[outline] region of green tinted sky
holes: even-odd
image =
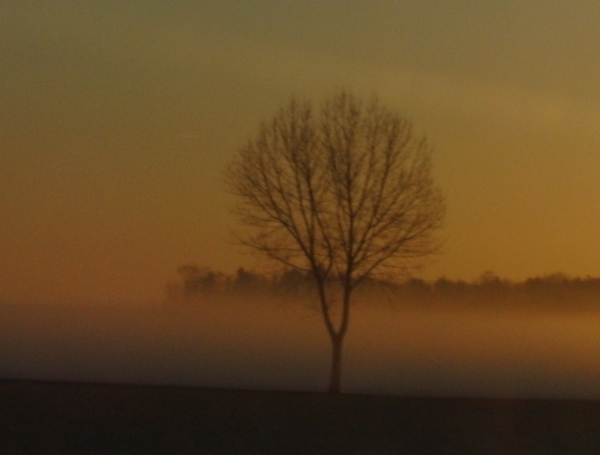
[[[488,269],[513,280],[558,271],[574,275],[600,275],[600,95],[600,3],[591,0],[565,1],[247,1],[35,1],[3,2],[0,13],[0,299],[158,299],[179,264],[193,262],[227,272],[254,262],[231,244],[232,223],[221,181],[223,166],[258,125],[293,95],[319,100],[344,86],[362,97],[374,93],[408,117],[435,145],[435,175],[447,195],[446,252],[422,272],[422,276],[472,279]]]

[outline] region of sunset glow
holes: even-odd
[[[195,3],[78,3],[60,0],[43,5],[30,1],[5,3],[0,16],[0,55],[2,63],[0,117],[4,126],[0,134],[0,257],[0,301],[58,300],[143,301],[160,299],[177,265],[192,262],[227,272],[257,264],[236,247],[229,232],[234,228],[222,182],[223,166],[258,125],[293,95],[318,100],[343,86],[365,97],[372,93],[413,121],[435,147],[435,176],[447,199],[446,251],[419,274],[429,279],[445,276],[470,280],[488,269],[512,280],[559,271],[576,276],[599,275],[600,225],[600,105],[597,94],[600,30],[600,5],[596,2],[480,2],[475,5],[459,0],[434,4],[386,1],[372,3],[268,2],[237,4],[207,1]]]

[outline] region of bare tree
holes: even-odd
[[[309,103],[294,101],[280,110],[269,123],[263,123],[257,135],[246,143],[229,165],[226,174],[227,185],[239,202],[236,212],[249,229],[242,239],[244,244],[287,266],[309,274],[313,277],[318,295],[320,312],[332,343],[332,360],[329,393],[339,393],[341,382],[341,358],[343,341],[348,329],[353,290],[367,277],[378,275],[390,276],[418,264],[421,259],[438,250],[439,244],[435,235],[444,217],[444,200],[431,175],[430,148],[425,139],[414,136],[410,123],[382,105],[374,98],[366,104],[343,91],[329,100],[316,112]]]

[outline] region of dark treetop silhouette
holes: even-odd
[[[443,197],[431,178],[430,149],[425,139],[414,136],[410,123],[380,104],[375,98],[366,104],[343,91],[325,102],[320,110],[314,110],[310,104],[293,100],[278,112],[270,122],[262,124],[257,134],[242,147],[226,171],[226,183],[239,202],[236,212],[248,229],[241,241],[279,263],[312,275],[318,295],[320,311],[332,343],[332,363],[329,392],[340,392],[342,343],[348,328],[352,293],[364,279],[375,274],[390,276],[417,264],[418,260],[436,251],[440,245],[434,235],[441,225],[444,213]]]

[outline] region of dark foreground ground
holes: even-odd
[[[395,397],[356,395],[330,396],[326,394],[224,390],[194,388],[0,380],[0,454],[340,454],[600,454],[600,401],[568,401]]]

